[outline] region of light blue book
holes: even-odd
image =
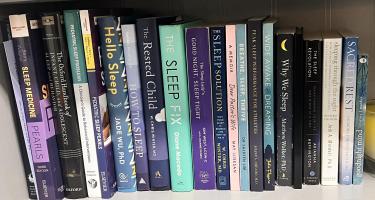
[[[250,191],[249,154],[249,144],[248,121],[248,107],[247,68],[247,55],[246,24],[236,24],[236,34],[237,68],[237,73],[238,95],[238,117],[239,137],[240,171],[240,191]]]

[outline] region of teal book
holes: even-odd
[[[172,187],[172,191],[191,191],[193,188],[193,175],[192,152],[189,106],[187,78],[187,67],[185,57],[185,27],[189,24],[180,22],[172,25],[163,25],[159,26],[162,69],[166,114],[168,143],[170,162],[170,172]]]
[[[246,39],[247,35],[246,26],[245,24],[236,24],[236,48],[237,54],[237,77],[238,93],[237,91],[238,99],[238,119],[239,141],[240,167],[240,191],[250,191],[250,176],[249,169],[250,165],[249,158],[249,145],[248,112],[248,100],[247,61],[247,44]]]

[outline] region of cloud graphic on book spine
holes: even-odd
[[[158,113],[155,115],[155,119],[157,122],[161,122],[165,121],[165,108],[161,109],[160,113]]]

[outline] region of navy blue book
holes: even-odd
[[[219,26],[217,27],[210,27],[210,45],[211,57],[212,91],[213,111],[214,131],[215,143],[216,177],[216,181],[217,189],[222,190],[230,190],[229,146],[228,139],[228,127],[227,104],[226,69],[226,61],[225,26]]]

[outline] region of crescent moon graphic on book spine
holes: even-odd
[[[287,51],[288,51],[286,48],[285,44],[286,44],[287,39],[285,39],[281,42],[281,46],[282,50]]]

